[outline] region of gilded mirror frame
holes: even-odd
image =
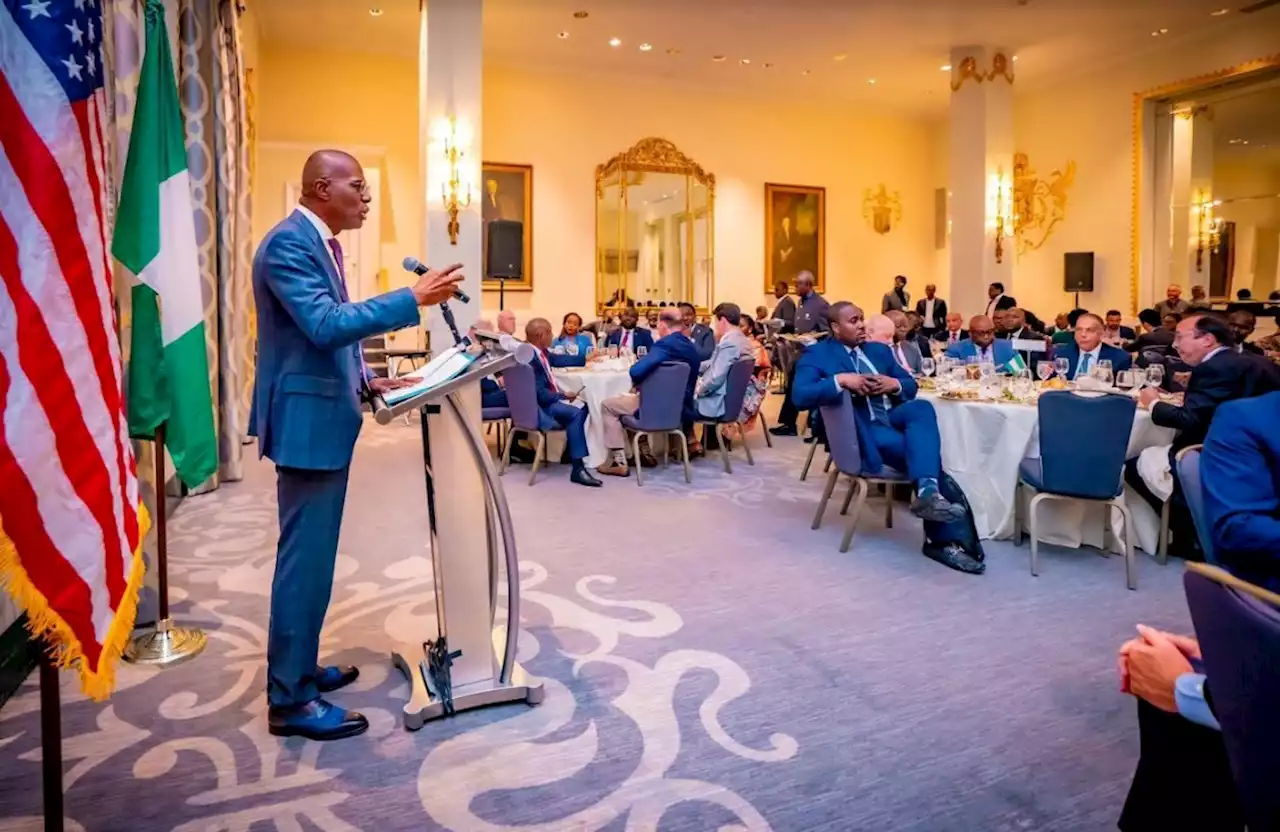
[[[627,150],[596,166],[595,179],[596,212],[595,231],[595,253],[596,303],[597,314],[601,316],[621,310],[620,306],[608,307],[605,289],[606,268],[600,247],[600,210],[607,181],[616,177],[623,186],[621,195],[625,197],[626,183],[634,181],[630,174],[661,173],[684,175],[707,188],[706,207],[691,205],[691,188],[685,188],[686,200],[685,210],[676,216],[683,222],[705,217],[707,224],[707,299],[714,299],[715,265],[714,209],[715,201],[715,176],[705,170],[668,140],[658,137],[645,137]],[[685,251],[681,253],[687,274],[694,275],[694,236],[690,233]],[[619,256],[627,250],[624,232],[620,235]],[[698,308],[700,316],[708,313],[707,308]]]

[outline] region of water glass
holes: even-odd
[[[641,346],[636,349],[636,354],[638,358],[644,358],[648,353],[647,347]]]
[[[988,379],[996,374],[996,368],[994,363],[990,362],[982,362],[979,366],[979,375],[981,379]]]
[[[921,372],[923,376],[928,377],[932,376],[935,370],[935,360],[931,357],[923,357],[921,360]]]
[[[1059,357],[1054,359],[1054,367],[1055,371],[1059,377],[1066,379],[1070,371],[1070,363],[1068,359],[1064,357]]]
[[[1110,362],[1104,362],[1100,361],[1092,370],[1091,375],[1103,386],[1111,386],[1113,378],[1113,371]]]
[[[1154,387],[1159,387],[1162,383],[1164,379],[1165,369],[1162,364],[1151,364],[1146,369],[1146,381],[1149,386]]]
[[[617,359],[620,353],[618,345],[610,345],[608,348],[608,357],[611,359]]]
[[[576,342],[569,342],[566,346],[568,355],[577,357],[580,353],[578,344]]]
[[[1053,364],[1048,361],[1038,361],[1036,367],[1036,372],[1039,379],[1043,382],[1048,380],[1053,375],[1054,371]]]
[[[1029,369],[1022,369],[1017,372],[1013,379],[1012,390],[1014,397],[1021,401],[1024,401],[1030,398],[1034,393],[1034,383]]]

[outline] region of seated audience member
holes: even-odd
[[[921,375],[921,363],[922,357],[919,347],[913,339],[909,337],[910,325],[906,314],[900,311],[894,310],[885,314],[894,325],[894,331],[890,346],[896,361],[906,370],[914,375]]]
[[[650,349],[653,345],[653,338],[651,332],[637,326],[639,318],[637,310],[633,307],[628,307],[620,314],[620,326],[609,333],[606,339],[606,347],[617,347],[621,350],[629,350],[634,353],[640,348]]]
[[[645,319],[642,323],[651,333],[657,330],[659,317],[659,308],[651,306],[646,311]]]
[[[594,345],[591,336],[582,331],[582,318],[576,313],[570,312],[563,317],[561,334],[553,340],[550,349],[550,360],[553,367],[581,367],[586,365],[588,352]]]
[[[504,408],[509,406],[506,392],[501,385],[501,380],[490,377],[481,378],[482,408]],[[476,330],[493,332],[493,323],[486,319],[478,319],[467,336],[474,341]]]
[[[1198,284],[1191,287],[1191,299],[1189,303],[1188,311],[1209,311],[1211,307],[1203,285]]]
[[[1100,360],[1110,361],[1114,374],[1132,367],[1132,359],[1125,351],[1102,342],[1105,326],[1101,318],[1091,313],[1085,313],[1077,317],[1074,326],[1074,341],[1055,351],[1055,358],[1066,358],[1069,363],[1068,380],[1074,380],[1080,377],[1086,377]]]
[[[1280,429],[1280,391],[1245,400],[1224,403],[1214,416],[1202,452],[1200,472],[1207,518],[1211,526],[1215,562],[1243,579],[1280,594]]]
[[[1118,659],[1121,691],[1137,698],[1140,745],[1140,758],[1117,826],[1124,832],[1162,832],[1166,830],[1244,831],[1245,822],[1222,735],[1211,705],[1211,682],[1201,671],[1201,653],[1197,640],[1138,625],[1138,636],[1120,647]]]
[[[1250,342],[1246,339],[1251,337],[1256,327],[1256,315],[1250,311],[1241,309],[1228,313],[1227,322],[1233,334],[1235,341],[1235,348],[1237,352],[1246,352],[1260,356],[1264,355],[1264,350],[1256,344]]]
[[[884,314],[876,314],[867,319],[864,326],[865,341],[871,343],[877,343],[889,346],[893,345],[896,329],[893,320]]]
[[[599,487],[602,483],[587,470],[583,461],[588,453],[585,426],[588,413],[586,408],[572,406],[577,394],[562,392],[555,379],[547,351],[552,341],[551,324],[545,318],[533,318],[526,326],[526,341],[537,349],[537,360],[530,363],[534,373],[536,396],[540,411],[539,416],[540,427],[543,431],[561,427],[566,431],[566,454],[572,463],[571,482],[590,487]]]
[[[946,351],[947,356],[968,363],[992,363],[997,367],[1003,367],[1016,355],[1012,345],[1008,340],[996,340],[995,335],[995,327],[991,319],[984,315],[979,315],[972,318],[969,325],[968,339],[949,345]]]
[[[941,449],[936,417],[931,403],[916,399],[917,385],[910,375],[897,363],[887,345],[866,341],[861,309],[849,302],[838,302],[830,307],[831,337],[814,345],[796,362],[794,392],[798,407],[806,410],[839,403],[846,392],[853,394],[865,468],[876,471],[886,464],[906,473],[915,484],[916,494],[910,509],[914,515],[936,522],[950,522],[963,516],[963,509],[947,500],[939,489],[938,481],[941,471]]]
[[[771,371],[771,362],[768,349],[753,334],[756,324],[749,316],[743,314],[740,328],[748,344],[748,353],[754,359],[754,372],[744,400],[738,425],[725,426],[725,435],[734,438],[751,429],[757,421],[756,417],[767,393],[768,383]]]
[[[1084,308],[1076,308],[1067,314],[1067,328],[1064,330],[1058,330],[1051,336],[1052,344],[1056,346],[1063,346],[1071,344],[1074,339],[1074,329],[1080,316],[1089,313]]]
[[[638,385],[664,362],[681,362],[689,365],[690,371],[684,395],[683,419],[686,424],[691,424],[698,414],[694,404],[694,391],[701,363],[694,345],[685,332],[684,316],[680,307],[666,307],[661,309],[658,326],[658,339],[644,357],[634,363],[629,370],[633,385]],[[639,395],[634,392],[603,400],[601,408],[605,444],[611,457],[598,470],[601,474],[624,477],[630,475],[626,450],[626,432],[621,422],[621,415],[636,415],[639,407]]]
[[[1060,332],[1069,332],[1070,330],[1067,313],[1060,313],[1056,316],[1054,326],[1049,328],[1047,334],[1051,336],[1055,335]]]
[[[1115,309],[1107,311],[1105,319],[1105,327],[1103,337],[1104,342],[1113,346],[1122,347],[1136,338],[1136,334],[1132,328],[1122,325],[1123,316],[1121,312]]]
[[[705,324],[697,322],[696,308],[691,303],[683,302],[678,306],[684,317],[684,330],[686,334],[694,344],[702,362],[710,359],[715,347],[716,341],[712,330]]]
[[[951,312],[946,316],[944,329],[934,334],[933,340],[949,344],[954,344],[968,338],[968,331],[963,328],[963,318],[960,312]]]
[[[905,311],[908,327],[906,340],[914,343],[923,357],[932,355],[931,342],[923,327],[923,317],[915,311]]]
[[[499,332],[514,337],[516,332],[516,318],[514,312],[509,310],[499,311],[497,318],[497,328]]]
[[[1006,309],[998,309],[991,312],[991,317],[996,338],[1003,339],[1007,337],[1007,331],[1005,313]]]
[[[1018,349],[1017,351],[1028,368],[1034,368],[1037,361],[1048,359],[1050,354],[1051,342],[1049,337],[1027,322],[1025,309],[1014,307],[1004,311],[1005,338],[1010,341],[1039,341],[1044,343],[1040,349]]]
[[[1138,316],[1141,330],[1136,339],[1129,343],[1126,348],[1130,352],[1141,354],[1143,350],[1152,349],[1163,351],[1172,346],[1177,320],[1176,316],[1169,315],[1167,319],[1173,326],[1166,328],[1163,324],[1159,314],[1155,309],[1149,308],[1141,311]]]
[[[725,400],[730,370],[742,359],[751,357],[749,343],[740,328],[742,315],[738,306],[732,303],[720,303],[713,312],[714,332],[717,342],[711,358],[706,364],[706,368],[695,385],[695,407],[701,418],[719,418],[725,415]]]

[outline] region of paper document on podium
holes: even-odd
[[[475,356],[470,354],[463,349],[455,346],[434,357],[428,364],[401,377],[416,381],[412,386],[396,389],[384,394],[383,399],[388,406],[392,406],[442,385],[462,374],[475,360]]]

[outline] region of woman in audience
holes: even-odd
[[[594,346],[592,337],[582,330],[582,317],[576,313],[570,312],[564,316],[560,335],[553,341],[549,350],[552,365],[558,367],[581,367],[586,365],[588,351]]]
[[[771,364],[768,351],[754,334],[756,321],[744,313],[740,320],[740,328],[747,340],[755,365],[751,384],[747,387],[739,424],[725,427],[724,431],[727,438],[737,438],[751,429],[758,422],[756,418],[767,392],[767,385],[771,370]]]

